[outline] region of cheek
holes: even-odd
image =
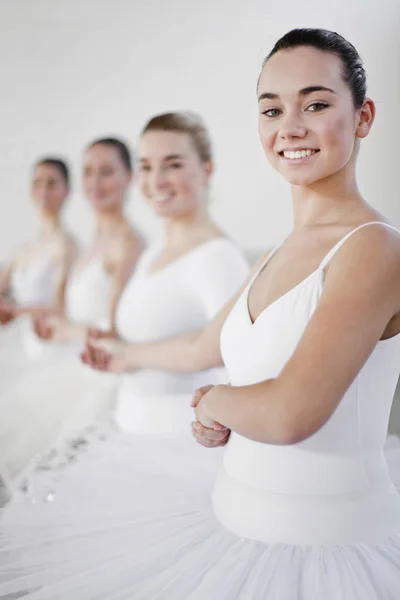
[[[108,176],[107,178],[106,176],[102,182],[102,186],[109,191],[115,191],[119,189],[119,183],[118,179],[114,176]]]
[[[327,123],[321,135],[328,146],[335,150],[336,153],[341,154],[347,154],[352,148],[354,144],[354,134],[352,130],[352,124],[349,119],[342,115],[338,115]]]
[[[105,199],[109,199],[110,201],[114,201],[119,198],[122,192],[123,188],[122,182],[120,178],[114,175],[108,176],[100,180],[100,186],[99,184],[100,189],[104,195]]]
[[[138,180],[138,185],[140,192],[144,199],[148,199],[150,194],[150,186],[148,177],[144,174],[140,174]]]
[[[277,132],[275,127],[271,124],[266,123],[264,120],[259,122],[259,135],[261,143],[263,148],[266,153],[270,152],[273,150]]]
[[[195,186],[195,175],[187,172],[188,171],[177,171],[169,176],[169,181],[172,186],[178,191],[186,195],[192,193]]]
[[[87,195],[90,191],[92,187],[91,182],[91,178],[87,177],[84,177],[82,181],[82,189],[85,195]]]

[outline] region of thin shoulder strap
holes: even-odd
[[[368,226],[374,225],[378,225],[387,227],[399,233],[400,231],[395,227],[389,224],[382,222],[376,221],[364,223],[348,233],[342,238],[339,241],[328,253],[322,261],[320,265],[319,270],[324,270],[331,260],[336,253],[342,246],[353,234],[362,229]]]
[[[251,278],[249,282],[249,286],[253,285],[252,284],[257,278],[269,262],[280,246],[280,244],[277,244],[271,248],[267,253],[263,260],[260,263],[256,271]]]

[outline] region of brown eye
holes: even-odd
[[[329,106],[327,103],[318,102],[314,102],[316,103],[311,104],[306,110],[310,112],[318,112]]]

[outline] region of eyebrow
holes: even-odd
[[[163,158],[163,160],[182,160],[183,158],[183,156],[178,154],[172,154]],[[139,158],[139,162],[148,162],[149,159],[142,157],[143,158]]]
[[[323,91],[327,91],[336,95],[336,93],[333,89],[323,86],[317,85],[319,86],[311,86],[304,88],[299,91],[299,96],[305,96],[309,95],[314,92]],[[258,101],[265,99],[278,99],[280,95],[273,93],[265,92],[259,96]]]

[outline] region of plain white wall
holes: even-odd
[[[246,247],[256,249],[267,247],[287,232],[291,224],[290,192],[287,186],[266,163],[257,136],[256,82],[262,59],[279,36],[293,26],[320,26],[336,29],[353,41],[364,58],[369,76],[369,93],[378,103],[378,114],[373,132],[363,145],[359,165],[360,184],[366,198],[400,226],[400,205],[398,201],[398,160],[400,80],[400,6],[397,0],[383,0],[370,7],[365,0],[330,0],[323,5],[313,0],[303,3],[286,0],[277,9],[274,2],[263,1],[171,0],[0,0],[0,40],[2,101],[0,107],[0,192],[1,204],[0,233],[0,262],[15,246],[35,233],[35,216],[29,202],[29,180],[31,164],[42,154],[60,154],[69,159],[73,170],[74,190],[66,215],[70,226],[82,240],[88,239],[92,226],[91,213],[80,193],[80,157],[83,147],[94,138],[105,135],[119,135],[134,144],[145,121],[155,113],[180,109],[192,109],[202,114],[208,125],[214,142],[217,168],[212,188],[212,212],[224,229]],[[150,238],[158,235],[158,225],[140,199],[135,188],[128,210]]]

